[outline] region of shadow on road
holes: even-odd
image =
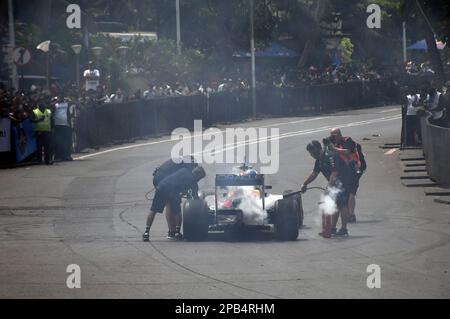
[[[356,224],[371,224],[380,223],[384,221],[382,220],[359,220],[359,218]]]

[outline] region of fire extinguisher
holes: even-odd
[[[322,213],[322,230],[321,234],[323,238],[331,238],[332,217],[332,216],[328,214]]]

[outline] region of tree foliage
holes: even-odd
[[[329,37],[323,25],[332,22],[337,12],[342,20],[342,35],[349,38],[354,47],[352,58],[353,62],[368,63],[373,65],[392,64],[399,64],[402,58],[401,35],[401,23],[406,20],[409,43],[423,39],[431,29],[437,38],[447,41],[450,34],[450,2],[446,0],[417,0],[428,19],[427,24],[420,20],[420,13],[417,9],[416,0],[255,0],[255,34],[256,46],[262,48],[275,41],[284,41],[282,44],[303,54],[308,47],[311,54],[302,55],[305,67],[310,63],[328,63],[330,58],[327,54],[326,48]],[[181,24],[181,34],[183,50],[182,56],[176,56],[173,46],[176,38],[175,17],[175,0],[72,0],[81,6],[84,15],[94,21],[110,21],[123,23],[129,31],[154,31],[158,33],[160,44],[135,45],[127,56],[138,68],[142,68],[150,76],[165,78],[172,74],[180,76],[187,74],[195,75],[206,64],[212,71],[221,65],[231,64],[233,52],[244,50],[249,51],[250,44],[249,0],[180,0]],[[62,0],[37,0],[19,1],[15,0],[18,22],[27,25],[17,28],[20,41],[34,46],[41,41],[51,38],[67,55],[58,59],[71,59],[70,45],[81,41],[81,32],[68,30],[65,26],[67,2]],[[367,29],[366,24],[367,14],[366,9],[371,2],[380,5],[382,12],[382,29]],[[2,14],[5,18],[5,5],[3,1],[2,6]],[[91,60],[92,54],[87,51],[83,53]],[[161,70],[155,70],[159,65]],[[6,19],[2,19],[4,26]]]

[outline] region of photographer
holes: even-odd
[[[355,223],[356,221],[355,211],[356,199],[355,199],[357,191],[359,187],[359,180],[364,173],[367,167],[364,154],[363,154],[361,146],[349,137],[343,137],[340,128],[333,128],[330,133],[330,142],[332,143],[329,147],[330,151],[335,152],[352,170],[356,177],[354,182],[348,189],[350,194],[349,199],[349,223]]]

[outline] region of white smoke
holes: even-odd
[[[239,205],[235,209],[240,209],[243,213],[243,222],[248,225],[259,225],[264,224],[268,216],[267,214],[267,210],[272,208],[277,200],[284,198],[282,195],[268,195],[265,199],[265,209],[263,209],[262,204],[262,199],[260,196],[259,190],[256,189],[252,186],[231,186],[233,187],[228,187],[226,191],[231,195],[228,199],[235,201],[239,201]],[[225,201],[221,201],[219,204],[219,209],[224,208]]]
[[[240,194],[239,198],[241,201],[239,205],[238,204],[238,209],[242,210],[243,214],[243,222],[248,225],[254,225],[263,224],[265,219],[267,218],[267,214],[265,210],[263,210],[262,205],[262,199],[255,194],[255,190],[253,186],[243,186],[238,188],[243,191],[238,193]]]
[[[342,185],[339,181],[336,187],[330,187],[322,194],[321,194],[319,206],[319,216],[322,216],[322,214],[329,215],[334,215],[338,210],[338,208],[336,202],[337,197],[342,190]]]
[[[265,199],[265,207],[267,210],[272,208],[275,204],[275,202],[281,199],[283,199],[283,195],[279,195],[269,194]]]
[[[264,224],[268,217],[267,210],[271,209],[275,204],[276,201],[283,198],[283,196],[270,194],[264,198],[265,202],[265,209],[263,209],[261,195],[265,197],[265,194],[260,194],[260,191],[253,186],[228,186],[225,191],[229,194],[228,199],[239,202],[239,206],[235,207],[243,212],[243,223],[249,225],[259,225]],[[238,175],[242,174],[242,169],[238,167],[232,167],[232,173]],[[225,201],[222,200],[218,202],[219,209],[224,208]]]

